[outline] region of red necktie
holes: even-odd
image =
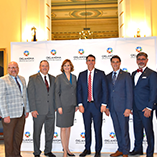
[[[92,100],[92,91],[91,78],[91,71],[88,78],[88,101],[91,102]]]
[[[137,72],[141,72],[142,74],[143,70],[144,69],[137,69]]]
[[[46,78],[46,76],[44,76],[45,80],[45,84],[47,88],[47,92],[49,92],[49,87],[48,82]]]

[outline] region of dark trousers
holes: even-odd
[[[118,143],[118,150],[121,152],[123,152],[123,154],[129,154],[130,146],[129,130],[129,117],[124,117],[123,113],[125,112],[117,112],[114,110],[113,110],[109,112],[111,112],[111,115],[112,119],[115,132]]]
[[[33,139],[34,149],[34,153],[32,154],[36,155],[40,155],[41,154],[40,145],[40,138],[43,124],[44,124],[45,134],[45,148],[44,153],[48,153],[51,152],[52,148],[52,142],[54,134],[54,126],[55,118],[55,114],[56,113],[52,114],[50,112],[46,115],[38,115],[37,118],[33,118],[34,123],[33,124],[33,130],[34,128],[33,135]]]
[[[10,119],[10,123],[4,123],[4,119],[2,119],[3,131],[4,136],[5,152],[5,157],[21,157],[20,152],[21,144],[23,139],[23,135],[25,122],[25,116],[24,114],[19,118],[12,118]]]
[[[153,123],[152,121],[153,117],[153,112],[152,110],[151,117],[147,118],[144,116],[144,112],[143,112],[139,110],[134,106],[133,113],[134,130],[135,140],[135,146],[134,150],[137,151],[143,151],[143,145],[142,147],[143,137],[143,131],[145,128],[145,131],[147,139],[148,146],[146,152],[147,156],[153,156],[154,150],[154,140]]]
[[[95,150],[96,152],[100,152],[102,147],[102,114],[99,110],[98,107],[97,109],[94,103],[88,103],[88,107],[86,108],[84,114],[83,112],[83,117],[85,129],[85,148],[88,150],[90,150],[91,144],[92,139],[90,138],[92,137],[91,132],[91,126],[92,120],[93,120],[95,135],[95,142],[96,142],[95,146]]]

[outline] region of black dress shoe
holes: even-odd
[[[143,152],[139,151],[132,150],[134,151],[130,152],[129,151],[129,155],[143,155]]]
[[[78,156],[85,156],[91,154],[91,151],[86,149]]]
[[[40,157],[40,155],[33,155],[36,157]]]
[[[70,156],[75,156],[72,152],[70,155],[67,151],[67,155]]]
[[[55,155],[51,152],[47,153],[44,153],[45,156],[52,157],[56,157],[56,155]]]
[[[101,157],[101,153],[100,152],[96,152],[94,156],[95,157]]]

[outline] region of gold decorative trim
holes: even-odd
[[[120,4],[124,1],[122,0],[118,3]]]
[[[49,31],[50,31],[50,28],[46,27]]]
[[[47,3],[45,4],[49,7],[51,6]]]
[[[124,24],[124,23],[119,27],[122,28]]]
[[[46,17],[50,19],[50,18],[47,14]]]
[[[124,12],[123,10],[120,14],[120,17]]]

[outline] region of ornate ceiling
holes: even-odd
[[[80,32],[85,28],[90,28],[90,31],[93,32],[92,38],[111,38],[118,37],[118,6],[117,1],[119,0],[51,0],[51,9],[52,31],[52,40],[64,40],[75,39],[79,39],[79,32]]]

